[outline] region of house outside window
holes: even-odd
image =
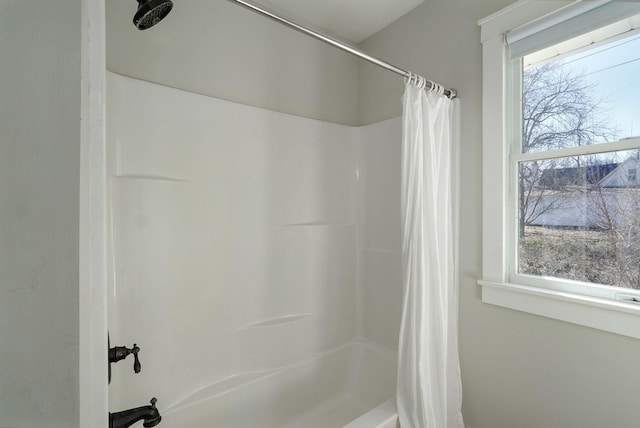
[[[640,222],[640,189],[636,172],[640,164],[640,5],[616,2],[582,2],[557,10],[548,2],[522,1],[482,21],[484,84],[484,232],[483,255],[483,301],[640,338],[640,328],[624,323],[629,314],[640,317]]]

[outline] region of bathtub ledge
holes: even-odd
[[[399,428],[395,399],[392,398],[379,405],[346,425],[342,428]]]

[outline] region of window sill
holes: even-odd
[[[640,339],[640,306],[610,300],[521,285],[480,280],[478,284],[482,286],[482,301],[486,303],[589,327],[626,336]]]

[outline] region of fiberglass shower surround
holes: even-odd
[[[382,199],[393,200],[399,187],[399,119],[355,128],[270,111],[182,91],[109,73],[108,141],[111,146],[110,181],[113,222],[113,278],[109,322],[112,341],[138,343],[144,356],[142,372],[134,376],[129,364],[113,366],[110,403],[113,409],[133,408],[149,396],[157,396],[163,427],[222,426],[232,428],[340,428],[394,396],[400,301],[400,254],[396,235],[385,235],[385,225],[399,224],[399,206],[389,204],[383,211],[372,208]],[[384,167],[393,158],[398,168]]]

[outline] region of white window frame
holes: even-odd
[[[505,34],[545,16],[549,16],[565,8],[567,3],[530,0],[522,0],[480,21],[483,50],[483,268],[482,279],[477,282],[482,288],[482,301],[487,303],[640,339],[640,308],[637,291],[626,293],[619,288],[584,284],[576,282],[537,277],[522,280],[522,275],[510,275],[509,268],[514,262],[515,241],[514,234],[516,220],[511,213],[515,213],[515,188],[509,180],[516,180],[515,172],[510,172],[511,141],[513,132],[520,132],[509,117],[509,112],[514,110],[509,79],[511,66],[505,42]],[[633,147],[638,141],[622,141],[614,144],[613,149],[622,150]],[[571,155],[575,149],[561,149]]]

